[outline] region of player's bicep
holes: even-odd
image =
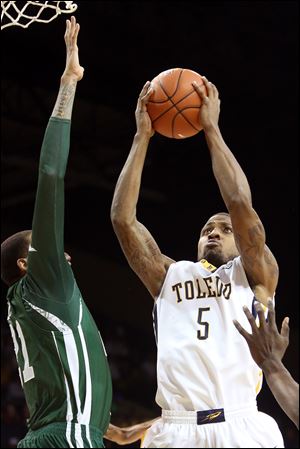
[[[252,207],[245,205],[234,211],[230,211],[230,213],[233,229],[236,245],[240,254],[244,268],[252,289],[259,285],[263,286],[267,291],[269,296],[273,296],[278,280],[278,266],[275,258],[265,243],[266,241],[265,231],[262,223],[257,214]]]
[[[114,227],[117,236],[123,251],[133,271],[137,274],[154,298],[158,295],[164,280],[168,267],[173,261],[162,254],[156,242],[148,230],[139,222],[136,219],[133,224]]]

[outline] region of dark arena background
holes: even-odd
[[[205,76],[217,86],[221,100],[220,127],[225,141],[237,158],[249,180],[254,207],[264,224],[268,244],[278,261],[280,274],[276,295],[277,325],[286,316],[290,317],[290,344],[283,362],[298,382],[299,289],[298,222],[298,125],[298,82],[299,2],[286,1],[160,1],[79,1],[75,16],[81,27],[78,41],[80,62],[85,69],[84,79],[78,83],[73,113],[70,155],[66,178],[65,249],[72,257],[72,265],[80,288],[102,334],[109,358],[113,383],[112,424],[129,425],[157,416],[160,410],[155,403],[156,381],[156,348],[152,325],[152,299],[125,259],[111,225],[110,208],[115,184],[129,151],[136,128],[134,115],[137,98],[145,82],[164,70],[175,67],[189,68]],[[65,62],[64,32],[67,15],[61,15],[49,24],[34,23],[27,29],[11,27],[2,31],[2,164],[1,241],[17,231],[31,228],[38,169],[39,154],[44,131],[53,108]],[[156,135],[152,138],[144,169],[137,217],[151,232],[163,253],[176,260],[195,260],[200,229],[210,215],[225,208],[212,172],[211,163],[203,132],[181,141]],[[7,323],[6,287],[2,284],[1,447],[14,447],[26,431],[26,408],[16,366],[12,341]],[[299,447],[297,429],[280,408],[265,383],[258,399],[258,408],[275,418],[283,434],[286,447]],[[106,441],[106,447],[118,447]]]

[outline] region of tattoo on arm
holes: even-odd
[[[275,260],[274,261],[274,257],[268,247],[265,246],[264,257],[264,259],[267,265],[268,265],[269,273],[270,276],[275,278],[278,277],[279,269],[277,264]]]
[[[52,115],[53,117],[70,119],[71,117],[73,104],[75,95],[76,87],[77,83],[75,81],[74,83],[63,86],[61,86],[55,106]]]
[[[265,243],[265,238],[264,229],[261,223],[258,223],[252,227],[248,229],[248,238],[246,238],[240,234],[236,232],[236,237],[237,245],[239,249],[242,254],[243,258],[247,264],[253,264],[258,258],[261,254]]]
[[[149,255],[153,257],[154,257],[161,254],[157,244],[156,243],[153,239],[153,238],[150,237],[149,239],[145,241],[145,244],[149,251]]]
[[[140,238],[143,242],[141,246],[139,245],[132,248],[131,255],[130,259],[132,264],[138,271],[141,276],[149,274],[149,268],[152,264],[153,267],[157,262],[157,258],[162,254],[157,244],[147,229],[140,223],[138,224],[140,234]]]
[[[269,276],[274,278],[278,276],[278,267],[275,259],[268,247],[265,244],[265,234],[263,226],[259,221],[254,226],[248,229],[248,238],[246,238],[240,234],[236,232],[236,239],[237,245],[244,261],[247,266],[254,268],[261,265],[261,258],[263,254],[263,261],[267,264],[268,274]]]
[[[162,254],[159,247],[151,234],[143,224],[135,220],[133,224],[128,227],[120,228],[117,235],[122,247],[124,253],[131,268],[137,275],[154,298],[156,298],[159,293],[167,272],[168,268],[173,261]]]

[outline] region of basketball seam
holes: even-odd
[[[159,81],[160,86],[167,96],[167,97],[171,99],[176,93],[178,89],[179,83],[182,76],[183,70],[182,68],[181,71],[178,77],[177,82],[175,89],[175,90],[171,96],[170,98],[169,96],[166,92],[162,83],[161,82],[160,78]]]
[[[164,88],[163,84],[162,84],[160,79],[158,79],[159,84],[162,90],[165,94],[167,97],[167,99],[159,101],[153,101],[149,100],[149,103],[158,104],[162,104],[167,101],[171,99],[176,93],[178,89],[179,82],[182,75],[184,69],[181,69],[181,71],[178,77],[176,87],[175,85],[175,90],[170,97],[167,93]]]
[[[182,115],[182,116],[192,128],[199,132],[201,130],[197,128],[189,121],[189,119],[182,114],[182,111],[178,110],[177,114],[173,117],[172,122],[172,132],[173,138],[175,137],[174,128],[175,124],[175,120],[176,118],[179,114]],[[183,110],[187,109],[191,109],[193,107],[187,107]]]
[[[168,97],[168,100],[171,101],[172,105],[167,109],[163,111],[160,115],[155,118],[152,123],[154,123],[157,119],[161,118],[164,114],[168,112],[174,107],[180,112],[180,111],[177,107],[178,104],[182,101],[186,99],[187,97],[195,92],[195,90],[192,90],[178,101],[176,102],[178,103],[173,102],[171,97]],[[155,105],[155,102],[151,102],[154,103]],[[165,90],[164,92],[166,93]],[[200,105],[199,108],[201,107]]]
[[[158,81],[162,90],[165,94],[167,96],[167,100],[165,100],[162,102],[151,102],[154,103],[159,103],[161,104],[165,102],[166,101],[171,101],[172,104],[171,107],[166,110],[160,115],[154,119],[153,123],[159,118],[167,112],[174,107],[175,103],[172,101],[172,97],[176,94],[182,74],[184,70],[185,69],[181,69],[181,71],[178,77],[176,86],[174,91],[170,97],[164,88],[163,84],[162,84],[160,79],[158,79]],[[181,98],[180,102],[182,100]]]

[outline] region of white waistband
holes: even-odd
[[[188,411],[182,410],[178,411],[174,410],[162,410],[162,417],[165,422],[180,423],[185,423],[190,424],[194,423],[197,424],[197,411]],[[243,417],[257,412],[257,405],[248,405],[244,405],[237,408],[224,408],[225,421],[227,421],[234,417]],[[208,414],[211,410],[207,410]],[[200,412],[205,412],[204,410]]]

